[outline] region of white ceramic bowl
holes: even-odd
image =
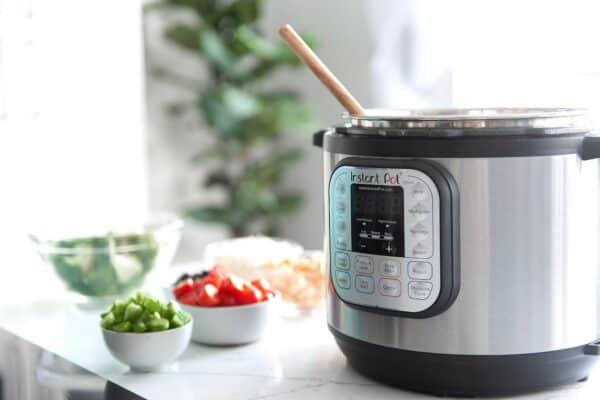
[[[178,328],[155,332],[137,333],[123,333],[102,329],[104,340],[111,354],[119,361],[130,366],[132,370],[141,371],[151,371],[160,370],[166,367],[177,359],[185,350],[189,344],[192,332],[192,327],[193,323],[190,322],[185,325]]]
[[[191,306],[179,303],[180,307],[193,316],[193,323],[192,340],[203,344],[224,346],[245,344],[253,342],[261,338],[267,330],[271,320],[276,312],[276,307],[279,295],[269,300],[252,304],[236,306],[209,307]]]

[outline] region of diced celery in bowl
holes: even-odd
[[[139,291],[136,295],[126,300],[115,301],[110,308],[100,315],[100,325],[102,329],[102,336],[109,351],[118,361],[130,366],[133,371],[152,371],[161,370],[177,359],[185,350],[190,343],[192,330],[192,317],[186,312],[179,309],[176,303],[172,302],[167,303]]]
[[[138,333],[162,331],[181,327],[191,321],[191,316],[186,312],[182,310],[172,301],[165,303],[149,295],[139,292],[135,296],[123,301],[115,301],[111,307],[105,312],[101,314],[101,323],[102,328],[118,332],[125,332]]]

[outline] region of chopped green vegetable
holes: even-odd
[[[133,328],[134,332],[138,333],[142,333],[146,331],[147,330],[147,326],[146,325],[143,321],[139,320],[135,322]]]
[[[170,323],[173,327],[179,327],[185,325],[185,322],[177,315],[175,315],[171,318]]]
[[[170,301],[167,305],[167,307],[162,311],[164,311],[162,314],[163,317],[169,319],[173,318],[176,315],[177,311],[177,307],[173,301]]]
[[[127,306],[127,303],[123,301],[117,301],[119,300],[115,301],[111,309],[111,310],[117,319],[122,319],[124,315],[125,310]]]
[[[119,332],[133,332],[137,333],[163,331],[184,326],[192,320],[190,315],[184,311],[178,309],[178,307],[175,302],[164,303],[148,294],[138,292],[135,296],[123,301],[115,301],[108,311],[104,312],[100,315],[101,319],[100,323],[103,328]]]
[[[153,319],[148,322],[148,327],[153,331],[160,331],[169,329],[169,320],[162,318],[158,318],[160,319]]]
[[[159,300],[149,297],[145,297],[143,301],[143,304],[145,308],[151,312],[160,312],[163,306]]]
[[[124,320],[132,322],[134,321],[143,313],[144,309],[139,305],[133,302],[129,303],[125,310],[125,312],[123,318]]]
[[[151,312],[147,310],[146,309],[143,319],[144,322],[147,323],[152,320],[155,319],[159,319],[161,318],[160,313],[156,312]]]
[[[186,324],[191,321],[191,315],[186,312],[182,310],[178,310],[180,311],[177,311],[177,316]]]
[[[132,326],[131,322],[127,321],[124,321],[113,325],[111,329],[118,332],[131,332],[132,328]]]
[[[115,323],[116,319],[113,313],[111,312],[107,312],[109,313],[104,313],[104,314],[101,321],[101,325],[103,328],[108,329],[112,327]]]

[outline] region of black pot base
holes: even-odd
[[[539,353],[492,356],[450,355],[401,350],[368,343],[347,336],[330,327],[340,348],[353,368],[359,372],[376,380],[408,390],[442,396],[465,397],[484,397],[507,396],[534,392],[586,380],[589,372],[598,357],[584,353],[585,346]]]

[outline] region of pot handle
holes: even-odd
[[[322,148],[323,146],[323,140],[324,134],[329,130],[327,129],[322,129],[324,130],[320,130],[313,134],[313,145],[317,147]]]
[[[580,151],[580,156],[582,160],[587,160],[596,159],[600,158],[600,132],[596,132],[585,136],[583,139],[582,145]]]

